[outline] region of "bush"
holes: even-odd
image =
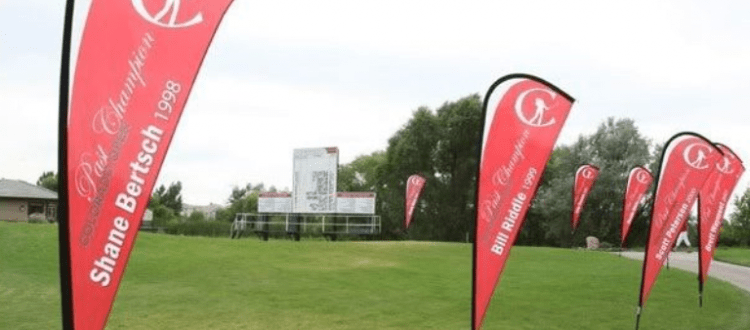
[[[28,218],[28,223],[40,224],[44,224],[48,223],[44,214],[40,213],[32,213]]]
[[[615,247],[613,244],[605,241],[604,241],[600,243],[599,248],[602,249],[611,249]]]
[[[170,223],[166,225],[165,230],[166,234],[179,235],[194,236],[217,237],[228,237],[230,233],[231,223],[219,221],[202,221],[200,222],[190,222]]]

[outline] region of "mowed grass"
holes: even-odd
[[[750,267],[750,248],[718,248],[715,253],[714,258],[716,260],[734,264],[739,265]]]
[[[468,329],[470,312],[471,244],[417,242],[342,242],[273,240],[265,242],[253,238],[240,240],[171,236],[141,233],[137,242],[109,320],[108,329]],[[612,254],[562,249],[515,247],[486,318],[483,329],[631,329],[634,325],[634,314],[640,283],[641,263]],[[56,227],[52,225],[33,225],[0,222],[0,329],[55,329],[60,327],[60,314]],[[664,269],[643,312],[641,329],[750,329],[750,295],[723,282],[711,280],[706,286],[704,308],[697,307],[697,283],[695,275],[673,269]]]

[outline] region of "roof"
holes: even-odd
[[[20,198],[35,199],[58,200],[58,193],[40,186],[33,185],[24,181],[20,180],[0,179],[0,198]]]

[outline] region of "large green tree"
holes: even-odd
[[[464,240],[473,226],[473,208],[475,188],[476,159],[481,113],[481,102],[478,95],[471,95],[453,102],[446,102],[434,112],[425,106],[417,109],[407,124],[389,139],[384,161],[378,168],[379,188],[378,197],[381,201],[377,211],[383,218],[383,230],[386,236],[402,235],[403,225],[405,185],[408,177],[413,174],[421,174],[427,179],[419,207],[415,210],[414,221],[407,235],[413,239],[424,239],[454,241]]]
[[[162,185],[155,189],[149,201],[148,208],[152,210],[154,226],[160,227],[176,221],[179,219],[179,215],[182,210],[182,199],[181,192],[182,186],[180,181],[170,183],[169,188]]]
[[[376,151],[369,155],[363,155],[359,156],[350,163],[339,166],[337,178],[337,191],[376,191],[378,188],[378,168],[385,162],[385,152],[381,151]]]
[[[537,195],[528,216],[521,243],[565,246],[583,245],[586,236],[594,236],[615,246],[619,243],[623,196],[628,174],[633,167],[641,165],[652,165],[653,159],[650,148],[651,144],[650,140],[641,135],[632,119],[622,119],[608,118],[598,128],[596,132],[588,136],[580,136],[572,146],[561,146],[555,149],[550,159]],[[578,166],[589,163],[600,167],[600,173],[589,195],[580,220],[579,226],[574,235],[571,228],[572,192],[573,178]],[[636,239],[642,239],[646,221],[644,212],[640,212],[634,223],[631,235]]]
[[[174,211],[175,214],[179,214],[182,210],[182,199],[181,192],[182,186],[180,181],[170,183],[169,188],[162,185],[155,190],[150,201],[150,205],[153,206],[162,205]]]
[[[47,172],[44,172],[38,179],[36,183],[37,186],[39,186],[58,192],[58,175],[51,171]]]
[[[229,204],[228,206],[217,211],[217,220],[224,221],[233,221],[237,213],[257,213],[258,207],[258,198],[260,193],[266,191],[263,183],[255,185],[249,183],[244,186],[234,186],[227,200]],[[272,185],[271,189],[276,190]]]

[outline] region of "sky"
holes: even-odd
[[[251,183],[291,190],[293,149],[338,146],[341,165],[387,147],[387,140],[409,120],[420,105],[435,109],[446,102],[477,93],[483,96],[494,80],[511,73],[529,73],[550,81],[577,99],[557,144],[572,144],[580,134],[591,134],[608,117],[633,119],[643,135],[660,144],[680,131],[693,131],[729,146],[742,158],[750,161],[750,92],[750,17],[750,2],[742,1],[441,1],[383,0],[364,3],[360,1],[234,1],[221,24],[198,76],[158,178],[157,185],[182,181],[183,202],[190,204],[226,203],[232,187]],[[44,0],[0,0],[0,138],[0,177],[35,182],[44,171],[56,170],[58,85],[64,2]],[[73,63],[90,1],[77,1],[74,25]],[[744,174],[734,195],[748,189],[750,174]]]

